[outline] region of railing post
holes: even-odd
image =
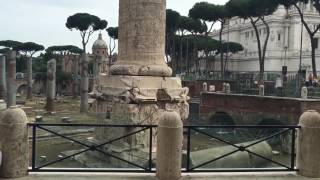
[[[7,110],[0,113],[0,149],[2,152],[3,157],[2,160],[2,164],[0,167],[0,178],[15,178],[22,177],[28,175],[28,138],[27,121],[27,117],[24,111],[16,107],[12,107]]]
[[[162,116],[159,122],[158,126],[157,149],[157,157],[156,161],[157,171],[157,177],[161,180],[177,180],[181,178],[182,153],[183,130],[183,126],[180,116],[175,112],[165,112]]]
[[[300,124],[301,128],[298,134],[298,141],[297,162],[298,174],[308,177],[315,177],[320,178],[320,146],[319,142],[320,136],[320,114],[313,110],[311,110],[304,113],[300,118]]]
[[[301,93],[301,98],[304,99],[308,99],[308,88],[304,86],[303,88],[302,86]]]
[[[204,82],[203,85],[202,90],[203,92],[207,92],[208,90],[208,86],[206,82]]]
[[[231,85],[228,83],[226,83],[225,88],[225,92],[226,94],[230,94],[231,92]]]
[[[265,94],[265,86],[263,85],[259,85],[259,96],[264,96]]]

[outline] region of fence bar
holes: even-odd
[[[186,161],[187,165],[187,172],[189,172],[190,168],[190,159],[191,155],[190,157],[191,149],[191,127],[187,127],[187,132],[188,130],[187,137],[188,135],[187,140],[187,163]]]
[[[291,170],[294,170],[295,168],[295,145],[296,133],[296,129],[294,128],[292,129],[292,133],[291,142],[292,140],[291,146],[292,144],[291,149]]]
[[[150,134],[149,137],[150,135],[149,140],[149,172],[152,172],[152,154],[153,140],[152,142],[153,134],[152,127],[150,127],[149,132],[150,130]]]
[[[36,135],[37,125],[35,124],[33,125],[32,126],[32,170],[34,171],[36,168]]]

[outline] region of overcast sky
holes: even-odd
[[[0,40],[15,40],[24,42],[29,41],[37,42],[46,46],[70,44],[81,47],[80,34],[76,31],[71,31],[66,28],[65,24],[67,17],[79,12],[86,12],[97,16],[108,21],[110,26],[117,26],[118,22],[118,0],[0,0],[1,7],[0,14]],[[184,15],[188,15],[188,10],[197,2],[199,2],[203,0],[167,0],[167,8],[173,9]],[[219,4],[223,4],[228,0],[205,0],[208,2]],[[99,34],[95,33],[91,39],[87,49],[91,49],[92,44]],[[105,39],[107,39],[107,34],[104,30],[103,34]]]

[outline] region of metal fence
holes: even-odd
[[[81,124],[36,124],[32,123],[28,125],[30,133],[31,149],[29,172],[135,172],[154,173],[156,169],[154,149],[157,129],[157,126],[151,125],[115,125]],[[182,172],[248,172],[271,171],[296,171],[295,164],[295,145],[296,133],[299,126],[184,126],[184,133],[183,163],[182,168]],[[144,140],[144,147],[133,147],[132,144],[140,144],[136,142],[138,136]],[[269,146],[271,151],[267,153],[259,154],[259,145],[263,145],[261,149],[263,152]],[[253,160],[260,163],[241,163],[248,160]],[[97,132],[99,131],[104,133],[105,137],[98,137]],[[128,144],[128,147],[124,147],[120,144]],[[100,141],[94,141],[95,137]]]
[[[187,172],[247,172],[270,171],[296,171],[295,164],[295,142],[298,126],[187,126],[187,149],[186,147],[187,155],[187,162],[184,171]],[[214,141],[221,143],[222,152],[217,149],[213,149],[208,151],[205,150],[201,152],[207,154],[203,161],[197,164],[191,164],[193,150],[192,149],[192,143],[197,140],[192,138],[193,134],[197,134],[208,138],[207,143]],[[264,142],[268,142],[272,148],[278,146],[285,146],[287,152],[278,152],[281,153],[286,154],[286,160],[279,158],[280,159],[267,157],[263,155],[251,148]],[[268,164],[259,167],[259,164],[253,165],[251,163],[252,167],[241,167],[242,163],[239,165],[232,164],[232,161],[226,161],[218,166],[217,162],[234,155],[238,154],[239,160],[240,161],[244,159],[239,157],[244,152],[253,157],[254,158],[258,158],[265,163],[261,164]],[[221,153],[217,155],[211,152]],[[242,136],[246,136],[244,140]],[[261,146],[263,148],[269,146]],[[196,158],[200,156],[199,155],[194,157]],[[231,158],[237,157],[236,155]],[[247,136],[251,136],[251,138]]]

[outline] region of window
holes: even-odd
[[[259,35],[263,34],[262,33],[262,29],[259,29]]]
[[[267,28],[264,28],[263,31],[264,34],[267,34]]]
[[[245,34],[245,38],[248,39],[250,35],[249,32],[246,32]]]
[[[282,40],[281,39],[281,34],[278,34],[278,41]]]

